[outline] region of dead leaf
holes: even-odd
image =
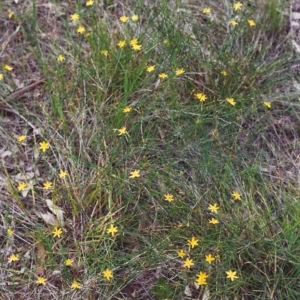
[[[37,215],[41,218],[48,224],[53,225],[51,226],[56,226],[60,225],[58,221],[54,215],[52,213],[48,212],[46,213],[36,212]]]
[[[46,203],[49,209],[57,218],[57,219],[61,226],[65,225],[64,224],[64,218],[63,216],[64,212],[61,208],[54,204],[52,200],[48,199],[46,199]]]

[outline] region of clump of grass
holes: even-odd
[[[161,1],[151,3],[151,7],[141,2],[133,4],[106,2],[105,8],[92,1],[72,7],[55,4],[47,19],[37,4],[24,14],[17,14],[7,25],[20,20],[23,25],[28,18],[34,29],[26,36],[26,28],[22,25],[26,54],[31,56],[44,83],[32,101],[8,103],[4,94],[5,113],[11,129],[0,129],[5,137],[3,171],[5,200],[1,202],[2,228],[2,275],[7,278],[5,293],[7,299],[30,292],[35,296],[74,299],[88,298],[123,299],[134,296],[139,299],[182,299],[187,295],[195,299],[209,295],[214,298],[296,299],[298,281],[297,234],[299,204],[295,201],[297,192],[289,180],[277,181],[265,174],[275,142],[265,137],[280,116],[281,105],[278,97],[292,107],[292,102],[283,87],[290,79],[287,70],[293,61],[291,51],[283,48],[280,38],[283,30],[282,18],[275,6],[284,5],[284,1],[267,1],[265,6],[236,2],[230,4],[226,1],[211,6],[188,3]],[[7,92],[16,80],[17,71],[4,66],[0,83]],[[54,19],[56,23],[51,34],[45,32]],[[30,74],[25,70],[21,75],[29,80]],[[296,114],[295,106],[288,115]],[[297,133],[290,138],[295,142]]]

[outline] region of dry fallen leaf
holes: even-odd
[[[60,225],[58,221],[54,215],[52,213],[48,212],[46,213],[36,212],[37,215],[43,219],[46,223],[51,225],[54,226],[58,226]]]
[[[64,212],[61,208],[54,204],[52,200],[48,199],[46,199],[46,203],[49,209],[56,217],[58,221],[59,225],[63,226],[64,224],[64,218],[63,216]]]

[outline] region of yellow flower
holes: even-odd
[[[188,241],[188,245],[192,246],[190,247],[193,248],[198,245],[198,238],[197,240],[194,236],[189,240]]]
[[[64,61],[65,59],[65,57],[64,56],[60,54],[57,58],[57,61],[60,62]]]
[[[133,15],[131,18],[132,21],[134,22],[138,21],[139,17],[138,15]]]
[[[39,149],[43,151],[41,152],[45,152],[48,148],[49,150],[50,145],[49,142],[42,141],[44,142],[40,142],[39,145],[40,145]]]
[[[36,281],[37,284],[45,285],[46,283],[46,279],[43,277],[38,277],[38,279]]]
[[[201,285],[205,285],[207,284],[206,280],[208,277],[207,273],[205,272],[201,272],[196,276],[198,277],[196,281],[201,287]]]
[[[67,176],[69,174],[65,171],[62,171],[62,169],[59,175],[60,178],[63,178]]]
[[[17,254],[13,254],[9,256],[8,261],[10,263],[14,261],[19,261],[19,255]]]
[[[122,110],[124,113],[129,113],[132,109],[132,108],[128,106],[126,107]]]
[[[162,42],[166,45],[170,44],[169,43],[169,40],[167,39],[166,39]]]
[[[203,93],[197,93],[194,95],[200,102],[204,102],[207,98],[207,96]]]
[[[192,259],[186,258],[186,260],[184,262],[183,266],[187,268],[192,268],[190,267],[194,266],[194,263]]]
[[[0,73],[0,81],[4,80],[2,79],[4,78],[2,73]]]
[[[107,58],[108,54],[108,51],[106,50],[102,50],[101,49],[100,54],[106,56]]]
[[[111,280],[109,279],[113,278],[113,274],[111,270],[107,268],[106,270],[102,272],[104,278],[108,280]]]
[[[233,281],[239,277],[235,275],[237,274],[236,273],[238,272],[234,271],[228,270],[230,271],[226,271],[227,277],[228,278],[232,280],[230,281]]]
[[[27,186],[27,184],[23,182],[21,182],[18,184],[18,188],[17,186],[18,191],[23,191]]]
[[[242,8],[243,4],[240,2],[238,2],[233,5],[235,6],[233,6],[235,11],[240,10]]]
[[[4,64],[4,69],[8,71],[12,71],[14,69],[12,67],[6,64],[5,66]]]
[[[77,30],[77,33],[81,34],[85,33],[86,30],[85,29],[83,26],[79,26]]]
[[[174,200],[174,198],[172,194],[169,193],[164,195],[165,198],[164,199],[169,202],[175,201]]]
[[[74,15],[73,13],[70,17],[71,20],[74,21],[78,21],[80,17],[79,16],[76,12]]]
[[[151,65],[147,67],[146,71],[149,72],[149,73],[154,71],[155,69],[155,65]]]
[[[126,41],[124,40],[121,41],[120,40],[118,44],[117,44],[119,48],[123,48],[126,44]]]
[[[135,38],[130,41],[130,45],[133,46],[138,44],[138,40],[139,39]]]
[[[129,18],[130,17],[124,16],[120,17],[119,20],[123,23],[127,22]]]
[[[226,98],[226,101],[233,106],[236,104],[236,103],[233,98]]]
[[[135,170],[129,173],[132,174],[128,177],[131,178],[135,178],[140,177],[140,170]]]
[[[9,13],[8,11],[8,19],[10,19],[14,16],[14,12],[10,11]]]
[[[256,26],[256,24],[254,20],[250,19],[251,20],[247,20],[251,28],[252,27]]]
[[[81,289],[81,287],[80,283],[78,283],[75,279],[72,283],[71,288],[74,289]]]
[[[229,24],[233,26],[239,25],[238,24],[238,22],[234,20],[230,20]]]
[[[134,45],[132,45],[132,49],[136,51],[142,50],[141,49],[142,45],[136,44]]]
[[[213,218],[210,220],[209,221],[210,224],[214,224],[214,225],[219,223],[219,221],[217,219]]]
[[[13,231],[10,227],[8,230],[7,228],[7,233],[9,237],[12,237],[14,233],[14,229]]]
[[[229,74],[224,70],[220,72],[223,76],[227,76]]]
[[[208,208],[208,210],[214,213],[218,213],[219,208],[217,204],[212,204],[214,205],[210,204]]]
[[[184,73],[186,71],[182,68],[178,69],[175,71],[176,76],[178,76]]]
[[[119,134],[118,135],[120,136],[128,133],[126,127],[125,126],[120,129],[118,129]]]
[[[73,259],[69,259],[69,258],[65,260],[65,265],[68,266],[72,266],[74,262],[74,260]]]
[[[263,103],[265,104],[264,105],[268,108],[270,109],[271,107],[271,102],[267,101]]]
[[[94,4],[94,0],[90,0],[86,2],[86,6],[92,6]]]
[[[209,263],[210,264],[216,259],[210,254],[209,254],[205,256],[205,261]]]
[[[162,79],[163,79],[168,77],[169,76],[165,73],[161,73],[157,76]]]
[[[230,195],[232,196],[234,200],[241,200],[241,195],[236,191],[235,191]]]
[[[211,12],[211,8],[207,7],[203,9],[203,13],[206,14],[210,14]]]
[[[51,187],[52,189],[52,183],[48,181],[44,183],[43,182],[44,188],[42,189],[49,190]]]
[[[184,258],[186,255],[185,251],[181,249],[182,250],[177,251],[177,253],[180,258]]]
[[[54,238],[55,237],[60,237],[62,233],[62,229],[57,227],[55,227],[52,232]]]
[[[107,229],[107,233],[110,234],[112,235],[110,236],[114,236],[118,231],[118,228],[116,227],[112,224],[109,225],[111,226]]]

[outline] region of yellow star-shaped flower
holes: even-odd
[[[175,75],[178,76],[184,73],[186,71],[182,68],[179,69],[178,69],[175,71]]]
[[[38,279],[36,281],[37,284],[45,285],[46,283],[46,279],[43,277],[38,277]]]
[[[89,7],[87,6],[92,6],[94,4],[94,0],[90,0],[86,2],[86,6]]]
[[[119,134],[118,135],[120,136],[128,133],[126,127],[125,126],[120,129],[118,129]]]
[[[20,135],[17,139],[17,141],[21,143],[25,141],[26,140],[26,136],[24,135]]]
[[[180,258],[184,258],[186,255],[185,251],[181,249],[182,250],[177,251],[177,253]]]
[[[168,77],[169,76],[165,73],[161,73],[157,76],[162,79],[163,79]]]
[[[233,281],[239,277],[235,275],[237,274],[236,273],[238,272],[230,270],[228,271],[226,271],[227,277],[228,278],[232,281]]]
[[[174,198],[172,194],[169,193],[164,195],[165,198],[164,199],[169,202],[175,201],[174,200]]]
[[[52,188],[52,182],[46,181],[48,182],[43,183],[44,187],[43,189],[48,190]]]
[[[23,182],[21,182],[18,184],[18,188],[17,186],[18,191],[23,191],[27,186],[27,184]]]
[[[138,21],[139,17],[138,15],[133,15],[131,18],[132,21],[134,22]]]
[[[118,19],[123,23],[124,23],[128,21],[129,17],[127,16],[122,16]]]
[[[215,260],[215,256],[214,258],[211,254],[209,254],[205,256],[205,261],[209,263],[210,264]]]
[[[9,256],[8,261],[10,263],[14,261],[19,261],[19,255],[17,254],[13,254]]]
[[[211,8],[207,7],[203,9],[203,13],[206,14],[210,14],[211,12]]]
[[[149,73],[154,71],[155,69],[155,65],[151,65],[147,67],[146,71],[149,72]]]
[[[62,229],[57,227],[55,227],[52,232],[54,238],[55,237],[60,237],[62,233]]]
[[[119,48],[123,48],[126,44],[126,41],[124,40],[121,41],[120,40],[118,44],[117,44]]]
[[[9,14],[7,15],[8,17],[8,19],[10,19],[14,16],[14,12],[11,11],[7,13]]]
[[[220,72],[223,76],[227,76],[229,74],[224,70]]]
[[[112,224],[109,225],[111,226],[107,229],[107,233],[112,235],[113,237],[118,231],[118,227],[116,227]]]
[[[13,69],[11,66],[6,64],[5,66],[4,64],[4,69],[8,71],[12,71]]]
[[[210,204],[208,208],[208,210],[214,213],[218,213],[219,208],[217,204]]]
[[[140,170],[135,170],[131,172],[130,173],[129,179],[130,178],[135,178],[140,177]]]
[[[235,106],[236,103],[234,99],[232,98],[226,98],[226,101],[233,106]]]
[[[203,93],[197,93],[194,95],[200,102],[204,102],[207,98],[207,96]]]
[[[184,262],[183,266],[187,268],[192,268],[190,267],[194,266],[194,263],[192,259],[186,258],[186,260]]]
[[[66,171],[61,170],[59,174],[59,177],[62,178],[66,177],[68,174]]]
[[[198,241],[200,241],[193,236],[189,241],[188,239],[188,245],[192,246],[190,247],[193,248],[198,245]]]
[[[217,219],[213,218],[210,220],[209,221],[210,224],[214,224],[214,225],[219,223],[219,221]]]
[[[74,21],[78,21],[80,17],[79,16],[76,12],[74,15],[73,13],[70,17],[71,20]]]
[[[207,284],[206,279],[207,281],[208,276],[206,272],[201,272],[196,276],[198,277],[196,281],[201,287],[201,285],[205,285]]]
[[[230,20],[229,24],[233,26],[239,25],[237,24],[239,23],[235,20]]]
[[[2,73],[0,73],[0,81],[2,81],[4,77]]]
[[[132,109],[132,108],[128,106],[126,107],[122,110],[124,113],[129,113]]]
[[[112,279],[113,278],[113,274],[111,270],[107,268],[106,270],[102,272],[104,278],[108,280]]]
[[[234,9],[234,11],[240,10],[242,8],[243,4],[240,2],[238,2],[233,5]]]
[[[236,191],[235,191],[230,195],[232,196],[234,200],[241,200],[241,195]]]
[[[71,288],[74,289],[81,289],[81,287],[80,283],[78,283],[75,279],[72,283]]]
[[[265,101],[264,104],[269,110],[271,107],[271,102],[267,101]]]
[[[142,50],[141,49],[142,45],[137,44],[133,44],[135,45],[132,45],[132,49],[136,51]]]
[[[42,141],[44,142],[40,142],[39,145],[39,149],[43,152],[45,152],[48,148],[49,150],[50,145],[49,142]]]
[[[57,60],[58,62],[62,62],[66,59],[65,58],[64,56],[60,54],[61,55],[58,55]]]
[[[254,20],[250,19],[251,20],[247,20],[249,25],[251,26],[249,27],[253,27],[257,25],[256,24]]]
[[[101,49],[100,54],[106,56],[107,58],[108,54],[108,51],[106,50],[102,50]]]
[[[74,262],[74,260],[73,259],[69,259],[69,258],[65,260],[65,265],[68,266],[72,266]]]
[[[9,237],[12,237],[14,233],[14,229],[13,231],[10,227],[8,230],[7,228],[7,233]]]
[[[86,30],[85,29],[83,26],[79,26],[77,30],[77,33],[81,34],[85,33]]]

